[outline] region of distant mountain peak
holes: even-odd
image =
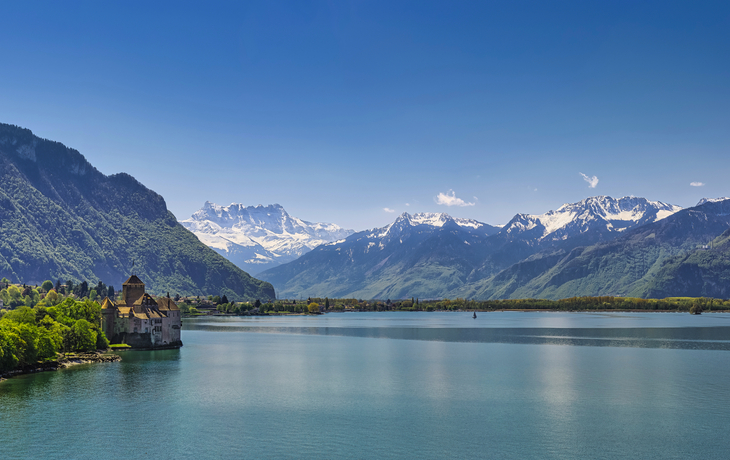
[[[539,240],[549,239],[556,240],[562,240],[579,233],[584,233],[590,229],[602,227],[607,232],[623,231],[634,226],[656,221],[667,217],[681,210],[681,207],[657,201],[651,201],[641,197],[627,196],[616,199],[609,196],[596,196],[586,198],[578,202],[564,204],[556,210],[540,215],[517,214],[503,230],[507,233],[513,235],[529,233],[529,237]]]
[[[248,206],[236,202],[223,207],[207,200],[199,211],[180,223],[194,233],[203,242],[242,268],[253,273],[290,261],[319,245],[345,238],[355,232],[329,223],[311,223],[289,215],[280,204]]]
[[[416,227],[422,225],[438,228],[450,223],[457,225],[462,228],[481,229],[490,229],[497,228],[475,220],[453,217],[446,213],[441,213],[423,212],[411,214],[404,212],[394,220],[394,222],[383,227],[371,229],[368,233],[368,237],[373,238],[381,238],[387,235],[397,234],[409,227]]]
[[[694,206],[699,206],[704,204],[707,203],[712,203],[719,202],[727,200],[730,200],[730,197],[719,197],[717,198],[703,198]]]

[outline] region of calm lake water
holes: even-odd
[[[730,314],[612,314],[483,312],[474,321],[469,313],[332,313],[317,317],[203,318],[184,320],[183,349],[149,352],[123,352],[123,362],[91,365],[15,378],[0,383],[0,458],[92,459],[281,458],[336,458],[653,459],[727,459],[730,445],[726,432],[730,419]]]

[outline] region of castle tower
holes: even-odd
[[[105,297],[102,303],[101,308],[102,317],[101,320],[101,328],[104,333],[109,340],[111,340],[114,334],[114,326],[116,318],[117,312],[117,307],[112,303],[108,297]]]
[[[127,281],[123,283],[123,291],[122,296],[124,301],[126,305],[131,306],[137,300],[145,294],[145,284],[135,275],[131,275]]]

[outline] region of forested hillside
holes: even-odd
[[[129,275],[134,261],[134,271],[147,285],[148,291],[159,294],[166,293],[192,295],[224,294],[233,299],[266,299],[275,297],[271,284],[253,278],[199,241],[195,236],[180,225],[167,207],[163,198],[125,173],[107,176],[97,170],[78,152],[59,143],[38,138],[29,130],[0,123],[0,275],[18,282],[33,284],[49,279],[87,281],[94,284],[98,281],[120,288],[122,283]]]

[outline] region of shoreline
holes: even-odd
[[[275,316],[313,316],[329,314],[348,313],[393,313],[397,312],[418,313],[471,313],[475,311],[479,313],[514,312],[536,312],[559,313],[673,313],[692,314],[687,311],[683,311],[675,309],[669,310],[635,309],[506,309],[470,310],[434,310],[430,311],[422,310],[381,310],[377,311],[361,310],[331,311],[327,311],[316,314],[312,314],[277,312],[273,313],[247,315],[225,314],[219,313],[206,315],[202,314],[187,316],[183,316],[183,319],[187,319],[211,317],[252,317]],[[702,314],[725,313],[730,313],[730,310],[708,310],[702,312]]]
[[[39,372],[54,371],[68,368],[76,365],[85,364],[97,363],[116,362],[121,361],[121,356],[104,352],[98,352],[60,354],[56,360],[33,364],[9,371],[0,374],[0,382],[16,376],[30,374]]]

